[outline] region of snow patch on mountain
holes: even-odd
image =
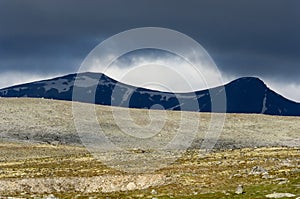
[[[27,87],[15,87],[17,88],[13,88],[13,90],[19,92],[20,90],[24,90],[29,88]]]
[[[73,85],[77,85],[75,86],[80,87],[87,88],[93,86],[98,85],[98,80],[87,76],[79,76],[79,77],[72,79],[68,79],[62,78],[43,82],[44,84],[43,88],[45,89],[45,93],[46,92],[52,89],[55,89],[60,93],[69,91]],[[42,82],[37,82],[40,83]],[[20,89],[22,88],[17,88]]]
[[[265,93],[263,101],[263,104],[261,113],[265,113],[267,110],[267,94]]]
[[[99,81],[98,79],[95,79],[88,76],[78,76],[76,79],[75,84],[77,87],[81,87],[85,88],[90,87],[97,85],[98,85]],[[73,85],[73,82],[72,83]]]
[[[123,103],[127,101],[130,95],[131,96],[133,92],[133,89],[127,89],[127,90],[122,97],[122,102],[120,103]]]
[[[46,92],[52,89],[56,89],[58,92],[59,93],[66,92],[70,90],[72,85],[74,84],[72,82],[68,82],[68,80],[66,79],[57,79],[55,80],[45,82],[43,88],[44,88]]]
[[[6,89],[1,91],[0,90],[1,95],[5,96],[6,94],[7,96],[8,90]]]

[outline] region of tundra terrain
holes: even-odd
[[[185,112],[186,123],[180,133],[183,139],[190,139],[189,134],[192,130],[194,134],[191,144],[182,146],[177,142],[175,147],[164,150],[163,145],[172,142],[172,138],[178,135],[177,131],[181,126],[182,112],[174,111],[129,109],[131,120],[125,117],[120,119],[128,130],[137,131],[136,125],[147,128],[149,124],[162,121],[160,116],[164,115],[164,123],[155,135],[144,138],[137,138],[122,132],[120,125],[116,122],[114,113],[118,115],[122,114],[126,109],[99,105],[93,106],[98,123],[107,139],[120,149],[116,150],[104,150],[96,151],[84,146],[91,146],[81,140],[82,135],[77,133],[78,124],[72,112],[72,102],[41,99],[19,98],[0,98],[0,198],[14,197],[19,198],[268,198],[274,193],[289,193],[292,198],[300,197],[300,117],[286,117],[250,114],[227,114],[221,134],[211,137],[207,136],[213,115],[220,118],[221,114]],[[213,147],[210,151],[203,148],[203,144],[207,139],[213,143]],[[82,104],[82,118],[87,118],[85,110],[93,105]],[[197,128],[187,121],[196,119],[200,123]],[[236,190],[238,186],[243,187],[241,191]],[[140,135],[138,131],[133,135]]]

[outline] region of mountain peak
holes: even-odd
[[[245,77],[241,77],[237,79],[232,81],[232,83],[236,82],[243,83],[241,82],[245,83],[260,84],[264,84],[265,86],[265,83],[258,77],[251,77],[247,76]]]
[[[242,77],[235,80],[234,80],[227,85],[230,87],[232,86],[240,88],[245,88],[250,89],[248,88],[259,89],[263,89],[263,90],[267,89],[267,85],[261,79],[257,77]]]

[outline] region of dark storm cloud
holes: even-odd
[[[94,47],[94,43],[90,41],[83,40],[83,38],[61,37],[54,37],[32,36],[14,36],[12,37],[6,37],[0,40],[0,57],[1,71],[17,70],[18,71],[27,70],[40,73],[42,71],[47,73],[56,72],[60,72],[60,73],[73,71],[79,66],[83,59],[90,50],[90,49]]]
[[[195,39],[206,48],[223,72],[236,75],[255,75],[300,83],[298,76],[300,71],[300,14],[299,10],[300,1],[296,0],[225,0],[188,1],[158,0],[129,0],[125,1],[119,0],[87,0],[83,1],[75,0],[1,0],[0,5],[0,71],[10,70],[45,71],[75,72],[89,51],[105,38],[117,33],[131,28],[147,26],[158,26],[175,29],[184,33]]]

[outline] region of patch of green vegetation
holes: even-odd
[[[249,198],[254,199],[265,198],[265,195],[275,192],[291,193],[300,196],[300,192],[299,151],[292,149],[266,149],[248,150],[225,151],[211,154],[205,158],[199,157],[195,151],[188,151],[183,157],[167,167],[155,172],[168,176],[172,180],[162,186],[149,188],[141,190],[127,191],[118,191],[110,193],[82,193],[76,192],[71,188],[66,192],[52,193],[59,198],[154,198],[160,198],[164,199],[171,198],[190,198],[209,199],[222,198],[227,199],[236,198],[247,199]],[[88,177],[106,175],[124,175],[124,173],[113,169],[94,159],[88,154],[80,154],[76,155],[61,156],[31,159],[2,163],[0,178],[4,179],[11,178],[32,178],[55,177]],[[249,175],[249,172],[255,164],[261,166],[267,169],[269,174],[272,178],[263,179],[261,175]],[[41,195],[32,193],[13,193],[6,196],[17,196],[25,198],[43,197],[48,194]],[[234,193],[238,184],[244,184],[244,193],[238,195]],[[287,178],[286,183],[281,183],[275,178]],[[291,160],[289,166],[281,163],[287,159]],[[154,188],[156,193],[151,193]]]
[[[140,198],[177,199],[237,199],[260,199],[265,198],[265,195],[275,192],[290,193],[300,196],[300,191],[299,187],[300,181],[300,175],[295,175],[289,182],[285,184],[271,183],[273,184],[264,184],[248,185],[244,187],[244,194],[235,194],[232,186],[224,187],[222,192],[211,192],[203,193],[201,190],[195,191],[195,187],[192,185],[183,187],[178,184],[174,184],[166,185],[159,187],[154,187],[142,190],[126,191],[122,191],[110,193],[97,193],[85,194],[73,192],[67,193],[54,193],[55,196],[64,199],[68,199],[75,198],[80,199],[103,198],[107,199],[108,198],[125,198],[129,199]],[[150,193],[154,188],[157,193],[156,194]],[[31,195],[22,195],[32,199]]]

